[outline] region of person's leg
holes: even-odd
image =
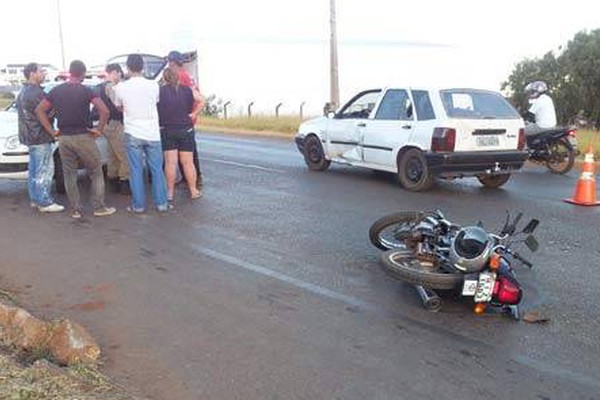
[[[193,160],[194,166],[196,170],[197,180],[197,186],[199,190],[202,185],[203,185],[202,173],[200,168],[198,152],[196,140],[196,132],[193,128],[192,132],[193,142],[194,146],[193,147]]]
[[[75,148],[73,136],[69,135],[65,135],[60,137],[59,149],[63,170],[65,186],[71,209],[75,211],[81,212],[82,208],[77,180],[78,158]]]
[[[52,143],[47,143],[40,146],[41,153],[38,162],[36,176],[35,189],[37,193],[38,205],[44,207],[54,204],[54,200],[51,194],[51,187],[54,175],[54,165],[53,152],[54,148]]]
[[[153,198],[155,206],[161,211],[166,211],[168,208],[168,200],[165,176],[163,170],[163,155],[162,146],[160,141],[145,141],[145,150],[147,163],[152,177],[152,181],[151,185]]]
[[[122,122],[114,121],[116,126],[113,144],[113,150],[115,151],[115,155],[118,161],[118,177],[120,186],[119,191],[121,194],[130,195],[131,193],[129,189],[129,167],[127,159],[124,135],[124,127]]]
[[[132,202],[131,207],[134,212],[141,212],[145,211],[146,206],[144,182],[143,179],[143,141],[132,136],[126,133],[125,136],[127,160],[129,164],[130,176],[129,182],[132,194]]]
[[[76,135],[77,148],[77,152],[92,181],[91,190],[91,199],[95,210],[105,209],[105,189],[104,178],[102,168],[101,157],[94,137],[88,134]]]
[[[175,184],[177,171],[176,171],[178,163],[178,154],[177,150],[169,150],[164,152],[164,157],[165,171],[167,190],[167,196],[169,200],[173,200],[174,194]]]
[[[115,144],[116,136],[116,121],[112,120],[106,124],[104,131],[104,135],[106,139],[107,145],[107,156],[108,160],[107,169],[107,180],[110,182],[114,189],[118,189],[117,188],[116,184],[119,177],[118,175],[119,171],[119,161],[116,154]]]
[[[193,161],[193,153],[191,152],[183,151],[179,153],[184,172],[185,178],[192,198],[196,198],[200,196],[200,192],[197,187],[196,178],[197,180],[196,172]]]
[[[28,146],[29,150],[28,176],[28,190],[30,202],[33,205],[38,206],[39,204],[38,196],[36,190],[35,182],[37,178],[38,168],[39,150],[39,146],[35,145],[31,145],[33,146]]]

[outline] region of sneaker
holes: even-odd
[[[117,210],[113,207],[104,207],[94,210],[94,216],[98,217],[107,216],[114,214],[116,211]]]
[[[165,213],[169,211],[174,209],[174,205],[170,202],[168,202],[164,205],[157,206],[157,211],[160,213]]]
[[[132,206],[127,206],[127,208],[126,208],[129,213],[136,214],[141,214],[145,212],[145,209],[139,210],[134,209]]]
[[[64,211],[65,207],[56,203],[53,203],[47,206],[38,206],[38,210],[43,213],[55,213]]]
[[[71,214],[71,217],[74,219],[81,219],[82,217],[82,212],[79,210],[73,210]]]

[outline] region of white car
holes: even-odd
[[[336,112],[301,124],[295,141],[309,168],[320,171],[327,169],[332,161],[357,166],[396,173],[402,186],[409,191],[423,191],[432,184],[435,177],[451,179],[475,175],[484,186],[496,188],[507,182],[511,172],[520,169],[527,157],[525,146],[524,122],[514,107],[497,92],[474,89],[393,88],[365,90],[356,95]]]

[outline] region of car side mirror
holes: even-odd
[[[533,252],[537,251],[539,247],[539,244],[535,237],[531,235],[530,235],[525,239],[525,243],[528,248]]]
[[[329,119],[333,119],[335,117],[335,113],[330,111],[330,112],[327,113],[327,118]]]
[[[539,224],[539,220],[535,219],[533,219],[523,228],[522,233],[528,234],[532,234],[535,230]]]

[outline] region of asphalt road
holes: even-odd
[[[485,190],[473,179],[438,183],[427,193],[410,193],[400,189],[391,175],[335,165],[326,172],[309,172],[291,141],[203,134],[200,140],[201,160],[205,177],[205,196],[192,204],[181,187],[172,214],[133,216],[124,211],[127,201],[123,196],[109,195],[107,203],[120,209],[115,216],[72,221],[67,214],[42,216],[29,208],[25,183],[0,181],[0,286],[13,292],[18,300],[38,316],[71,318],[83,325],[100,341],[106,373],[141,396],[153,399],[505,399],[600,399],[600,314],[596,303],[600,286],[595,275],[599,270],[600,208],[575,207],[560,200],[571,195],[579,172],[557,177],[539,167],[528,167],[500,190]],[[489,228],[501,227],[506,209],[542,220],[537,235],[541,250],[529,257],[536,266],[532,271],[520,267],[518,275],[525,287],[524,310],[539,310],[551,320],[548,324],[528,324],[497,315],[474,316],[471,304],[445,299],[442,311],[433,315],[422,308],[413,288],[389,278],[378,266],[379,251],[368,243],[368,228],[375,219],[393,211],[440,208],[448,218],[463,225],[481,221]]]

